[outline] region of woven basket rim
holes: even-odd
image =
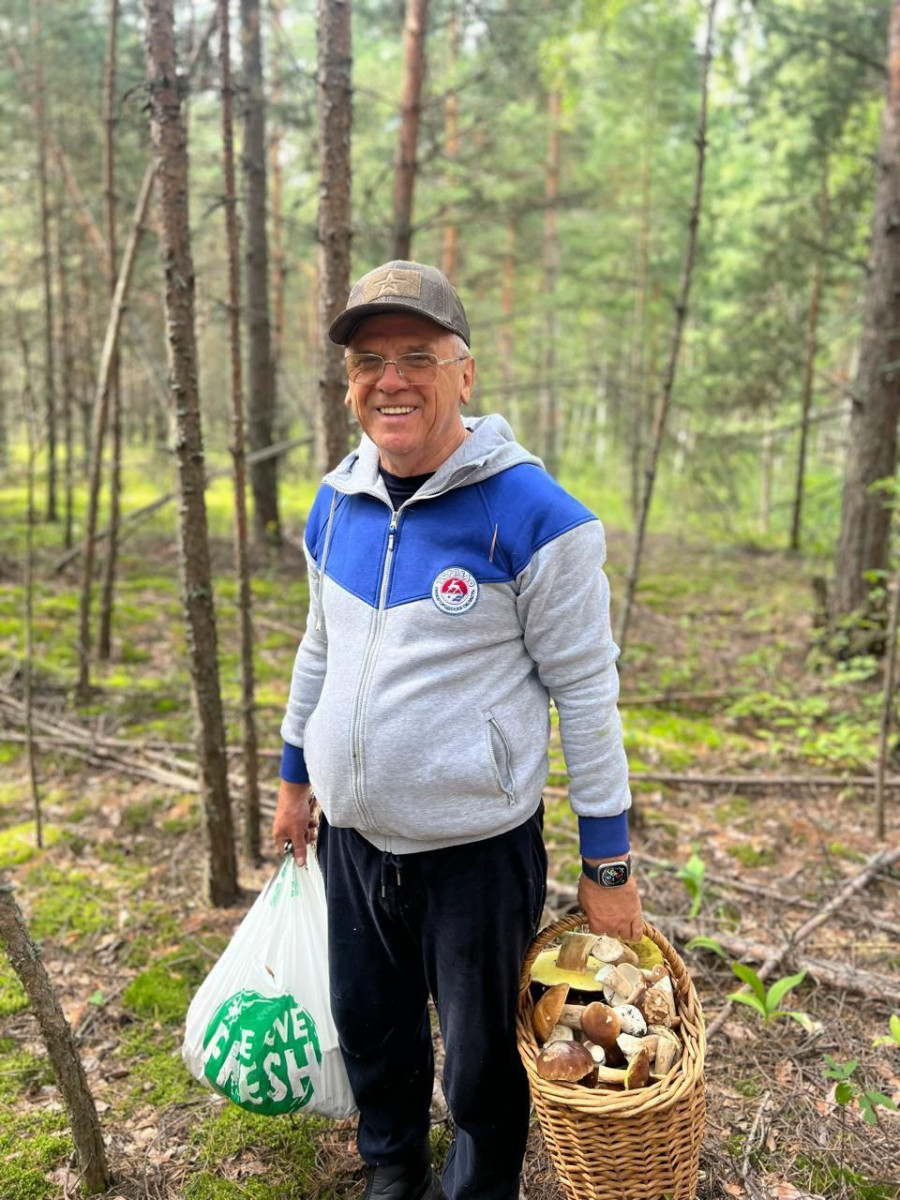
[[[627,1091],[587,1088],[580,1084],[544,1080],[537,1072],[536,1059],[540,1049],[532,1029],[531,969],[538,954],[562,934],[587,925],[587,919],[583,910],[560,918],[541,930],[534,940],[524,961],[520,978],[519,1001],[516,1024],[518,1048],[532,1088],[556,1105],[570,1108],[578,1113],[607,1115],[626,1114],[631,1116],[651,1110],[658,1112],[671,1106],[698,1086],[702,1086],[706,1046],[704,1019],[696,990],[685,965],[676,951],[659,930],[645,921],[644,931],[659,947],[672,973],[676,996],[676,1010],[681,1018],[680,1031],[684,1046],[681,1058],[664,1077],[643,1088]]]

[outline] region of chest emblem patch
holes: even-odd
[[[441,572],[435,579],[432,588],[432,598],[439,611],[454,615],[461,614],[470,610],[477,601],[479,589],[477,581],[472,574],[462,568],[451,567]]]

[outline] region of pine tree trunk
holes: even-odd
[[[29,935],[21,912],[9,885],[0,885],[0,940],[27,995],[55,1074],[68,1115],[85,1191],[92,1194],[108,1190],[112,1182],[106,1159],[102,1133],[94,1102],[72,1033],[63,1013],[59,1000],[43,964],[37,947]]]
[[[81,474],[87,479],[89,472],[93,400],[96,390],[94,325],[91,305],[92,295],[86,249],[82,242],[79,264],[78,312],[79,318],[80,350],[78,359],[79,375],[80,443]]]
[[[249,570],[240,311],[240,268],[233,135],[233,93],[230,52],[229,0],[218,0],[225,212],[229,291],[229,334],[231,369],[231,392],[233,417],[231,450],[234,464],[235,530],[235,555],[238,580],[238,608],[240,632],[242,745],[244,773],[243,816],[243,852],[251,863],[259,863],[261,850],[258,745],[255,721],[252,599]]]
[[[822,282],[822,257],[818,256],[813,266],[808,319],[806,360],[801,407],[801,421],[795,492],[790,543],[790,549],[796,551],[800,549],[804,483],[816,353],[817,349],[817,334]],[[823,162],[819,206],[819,232],[822,244],[826,245],[828,202],[828,160],[826,156]]]
[[[411,250],[413,197],[415,187],[417,146],[421,107],[421,97],[426,65],[425,46],[428,0],[407,0],[403,35],[404,47],[404,75],[401,105],[401,123],[395,162],[393,241],[394,245],[393,258],[409,261]]]
[[[871,583],[867,573],[886,570],[890,519],[890,497],[871,486],[878,481],[893,478],[896,466],[897,424],[900,413],[900,0],[891,0],[887,62],[888,88],[883,114],[868,275],[866,281],[860,357],[852,394],[851,422],[843,490],[841,522],[836,561],[832,619],[846,617],[868,604]]]
[[[318,114],[320,175],[318,221],[319,271],[318,307],[321,351],[317,435],[317,456],[321,473],[332,469],[347,453],[348,427],[344,402],[347,386],[342,350],[330,342],[326,332],[346,303],[350,282],[351,206],[351,174],[350,141],[352,116],[351,61],[351,0],[318,0],[318,75],[319,93]]]
[[[539,399],[540,438],[541,453],[549,474],[557,475],[559,467],[559,420],[556,384],[556,290],[559,267],[559,254],[556,205],[558,201],[560,162],[560,92],[554,89],[548,96],[548,142],[545,173],[545,204],[542,253],[544,306],[542,371]]]
[[[276,397],[281,394],[282,380],[285,315],[286,262],[284,242],[282,151],[283,135],[279,110],[282,100],[281,83],[282,57],[277,48],[278,43],[274,42],[272,61],[271,103],[274,115],[273,127],[270,139],[270,166],[272,186],[271,212],[272,218],[273,314],[272,351],[273,373]],[[270,0],[270,10],[274,27],[281,29],[282,0]]]
[[[458,120],[459,98],[455,89],[447,93],[444,106],[445,116],[445,157],[449,168],[445,180],[445,185],[450,191],[455,183],[455,165],[458,152]],[[452,283],[455,279],[457,264],[458,228],[451,209],[451,214],[445,224],[443,234],[442,257],[442,271]],[[456,5],[452,4],[448,36],[448,56],[447,67],[451,80],[454,81],[459,42],[459,25]]]
[[[632,407],[632,489],[631,498],[632,512],[636,519],[639,514],[641,497],[640,479],[642,454],[648,421],[648,403],[649,395],[646,353],[647,330],[646,324],[649,247],[651,220],[651,150],[655,117],[656,95],[655,67],[651,66],[650,91],[642,149],[640,221],[638,230],[636,276],[630,354],[628,389]]]
[[[179,554],[182,604],[186,622],[189,664],[193,687],[195,745],[201,783],[207,863],[205,890],[213,905],[231,905],[239,894],[227,772],[226,745],[219,680],[216,631],[204,491],[205,479],[194,319],[194,270],[191,256],[188,208],[188,160],[175,58],[172,0],[146,0],[146,55],[151,117],[151,137],[156,163],[160,246],[165,275],[165,297],[171,389],[174,401],[179,489]]]
[[[99,368],[93,411],[87,511],[85,521],[84,551],[79,632],[79,673],[76,689],[77,699],[83,704],[89,698],[90,682],[90,612],[92,596],[96,527],[103,453],[113,359],[116,352],[124,305],[130,283],[154,177],[152,165],[145,173],[109,316]]]
[[[73,546],[74,437],[74,420],[75,361],[67,258],[64,233],[63,207],[61,202],[58,206],[56,259],[60,314],[61,354],[61,391],[64,446],[64,543],[67,550]]]
[[[110,429],[111,455],[109,489],[110,519],[101,598],[98,640],[98,656],[103,662],[111,658],[111,638],[120,507],[122,430],[120,357],[117,342],[110,370]],[[109,268],[107,274],[110,297],[114,297],[117,280],[117,256],[115,169],[115,102],[117,33],[119,10],[118,0],[109,0],[108,19],[108,37],[104,95],[106,235]]]
[[[45,355],[44,360],[44,392],[47,450],[48,455],[46,521],[57,521],[57,457],[53,302],[51,278],[52,268],[49,201],[48,193],[46,97],[43,68],[43,33],[41,19],[41,0],[32,0],[31,32],[34,54],[34,97],[38,128],[37,144],[40,217],[42,248],[42,271],[44,302]]]
[[[697,161],[689,223],[688,238],[678,295],[675,306],[675,317],[669,355],[655,416],[648,459],[645,468],[645,486],[626,586],[624,603],[615,641],[623,653],[640,569],[643,545],[667,414],[674,386],[684,324],[686,318],[701,210],[706,146],[706,131],[709,75],[713,45],[713,37],[717,0],[709,0],[707,11],[706,41],[701,73],[700,108],[696,141]]]
[[[514,351],[514,329],[516,269],[516,224],[511,220],[507,228],[507,238],[504,259],[501,305],[502,319],[500,334],[500,352],[504,407],[510,412],[514,431],[520,437],[524,436],[521,429],[522,413],[516,386]]]
[[[260,0],[240,0],[245,88],[244,137],[242,162],[245,190],[246,264],[247,278],[247,316],[249,347],[249,388],[248,421],[249,443],[252,450],[262,449],[273,442],[276,402],[272,359],[269,308],[266,141]],[[273,459],[251,466],[250,474],[254,503],[254,528],[257,538],[278,545],[281,539],[277,486],[277,462]]]

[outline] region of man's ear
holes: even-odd
[[[460,401],[464,404],[468,403],[474,383],[476,370],[474,358],[469,357],[464,364],[462,372],[462,376],[460,388]]]

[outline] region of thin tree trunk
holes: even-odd
[[[317,433],[318,466],[322,473],[333,468],[346,454],[348,434],[347,411],[344,402],[347,386],[341,349],[330,342],[326,333],[346,302],[350,283],[351,207],[351,169],[350,146],[352,116],[352,95],[351,0],[318,0],[318,115],[320,176],[318,218],[319,271],[318,310],[321,349]]]
[[[43,68],[43,33],[41,17],[41,0],[32,0],[31,31],[34,55],[35,107],[38,129],[38,175],[42,253],[42,271],[44,302],[44,397],[48,462],[46,512],[47,521],[57,521],[57,461],[53,302],[51,278],[52,265],[48,190],[46,97]]]
[[[421,96],[426,66],[425,43],[428,8],[428,0],[407,0],[403,34],[404,52],[404,74],[401,104],[401,122],[395,161],[394,190],[393,259],[409,261],[411,250],[413,197],[415,184],[418,135],[421,110]]]
[[[502,292],[501,302],[502,322],[500,333],[500,351],[504,404],[511,415],[514,429],[520,437],[524,436],[520,428],[522,420],[522,413],[516,386],[514,351],[514,322],[516,286],[516,224],[511,219],[507,228],[507,238],[504,258]]]
[[[453,89],[447,93],[444,106],[445,120],[445,156],[448,167],[444,185],[451,191],[455,184],[456,159],[458,154],[458,121],[459,99],[457,91]],[[452,283],[456,277],[457,260],[458,228],[452,212],[455,206],[451,201],[450,215],[444,225],[442,253],[442,271]],[[451,79],[455,84],[455,74],[459,42],[459,25],[457,7],[455,2],[451,8],[448,36],[448,57],[447,68]]]
[[[229,0],[218,0],[220,39],[220,79],[221,85],[226,237],[229,287],[229,329],[233,429],[231,449],[234,467],[235,525],[235,554],[238,579],[238,606],[240,634],[242,743],[245,772],[243,796],[243,850],[248,860],[254,864],[260,861],[260,812],[258,746],[254,712],[254,678],[252,604],[247,543],[246,472],[241,349],[239,243],[233,136],[233,92],[230,53]]]
[[[26,541],[24,565],[24,610],[23,619],[25,639],[23,670],[26,750],[31,798],[34,815],[36,843],[39,848],[43,848],[42,811],[37,775],[33,728],[33,590],[35,503],[35,474],[37,450],[33,391],[31,377],[29,346],[17,311],[17,320],[24,374],[23,403],[28,449],[26,499]]]
[[[109,489],[110,519],[101,600],[98,639],[98,656],[103,662],[111,658],[111,637],[120,508],[122,431],[120,355],[117,342],[110,369],[110,386],[109,390],[111,455]],[[115,101],[117,33],[119,10],[118,0],[109,0],[107,54],[104,95],[105,153],[106,242],[108,251],[108,281],[110,297],[114,297],[117,280],[116,198],[115,185]]]
[[[205,890],[213,905],[231,905],[239,894],[227,773],[226,745],[219,680],[216,632],[204,492],[205,483],[194,320],[194,270],[191,256],[188,208],[188,164],[175,55],[172,0],[146,0],[146,52],[151,118],[151,137],[156,161],[160,246],[164,270],[171,388],[174,402],[179,485],[179,556],[182,602],[188,634],[188,655],[193,687],[195,745],[201,780],[207,860]]]
[[[272,357],[276,396],[281,394],[285,320],[286,261],[284,242],[282,152],[283,134],[279,109],[282,101],[281,81],[282,67],[282,57],[274,48],[276,44],[273,39],[271,98],[274,118],[270,142],[270,168],[272,183],[271,213],[272,217],[273,312]],[[281,29],[282,0],[269,0],[274,27]]]
[[[40,957],[40,952],[28,933],[25,922],[10,885],[0,885],[0,937],[12,967],[22,984],[37,1022],[66,1107],[85,1192],[92,1194],[108,1190],[113,1182],[106,1160],[103,1137],[94,1102],[70,1027],[63,1013],[59,1000]]]
[[[90,612],[92,593],[95,540],[104,439],[112,364],[117,345],[124,304],[130,282],[153,182],[154,172],[152,167],[145,173],[121,267],[107,327],[101,358],[93,409],[90,469],[84,543],[84,556],[80,610],[79,649],[79,672],[76,694],[80,702],[88,700],[90,684]]]
[[[893,717],[897,651],[898,617],[900,617],[900,570],[894,576],[891,588],[891,599],[885,675],[880,726],[878,758],[876,772],[875,814],[877,839],[883,840],[886,832],[885,811],[885,779],[888,754],[888,743]]]
[[[249,378],[248,428],[250,449],[257,450],[272,442],[276,408],[269,311],[266,142],[260,0],[240,0],[245,87],[244,136],[242,162],[245,190],[246,261],[247,281],[247,317],[249,344]],[[257,538],[278,545],[281,539],[277,484],[277,464],[273,460],[251,466],[250,476],[254,502],[254,527]]]
[[[67,550],[73,546],[74,437],[74,421],[75,361],[67,258],[64,232],[63,207],[61,202],[58,206],[56,260],[60,311],[61,355],[61,390],[64,445],[64,543]]]
[[[762,535],[768,535],[771,523],[774,458],[774,440],[772,430],[772,414],[771,409],[767,408],[765,414],[765,427],[762,440],[759,523]]]
[[[891,505],[884,492],[872,488],[877,481],[893,478],[896,466],[897,426],[900,409],[900,0],[892,0],[889,27],[887,65],[887,95],[883,112],[869,268],[866,280],[862,336],[858,368],[853,390],[850,429],[842,501],[841,524],[837,551],[832,619],[846,617],[868,604],[871,574],[886,569]]]
[[[85,245],[83,242],[79,262],[79,274],[78,307],[80,336],[79,375],[80,442],[81,474],[87,479],[89,472],[93,400],[96,390],[94,328],[91,305],[92,293]]]
[[[540,437],[541,452],[548,472],[555,476],[559,468],[559,422],[555,356],[556,328],[555,296],[559,266],[559,251],[556,207],[558,200],[560,164],[560,92],[555,89],[548,95],[548,142],[545,169],[545,202],[542,255],[543,263],[543,294],[544,298],[542,375],[539,399]]]
[[[632,513],[635,518],[639,516],[641,496],[640,473],[643,446],[648,417],[648,399],[649,395],[646,348],[646,324],[649,247],[651,220],[651,153],[656,101],[655,66],[651,66],[650,93],[643,139],[641,177],[641,200],[637,247],[637,262],[631,343],[629,379],[629,392],[632,397],[631,498]]]
[[[675,319],[669,356],[655,417],[648,461],[645,468],[645,488],[626,587],[626,593],[616,639],[623,653],[640,569],[643,544],[667,413],[673,390],[684,323],[686,318],[701,209],[706,145],[706,128],[709,72],[712,55],[714,23],[717,0],[709,0],[707,12],[706,41],[701,73],[700,106],[697,136],[697,164],[689,223],[689,233],[678,296],[675,307]]]
[[[802,515],[809,423],[812,401],[814,372],[817,347],[817,332],[822,280],[822,255],[817,255],[813,268],[808,319],[806,360],[801,408],[800,436],[790,544],[790,549],[796,551],[800,549]],[[828,193],[828,156],[823,159],[819,207],[819,234],[821,242],[825,246],[827,233]]]

